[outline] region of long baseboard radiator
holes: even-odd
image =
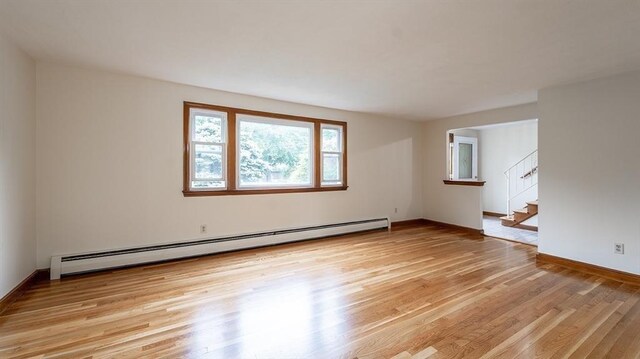
[[[58,279],[63,275],[75,274],[163,261],[174,259],[200,256],[210,254],[271,245],[333,236],[376,229],[390,228],[390,222],[388,218],[371,219],[296,228],[284,229],[253,233],[162,244],[156,245],[104,251],[78,254],[58,255],[52,256],[50,274],[51,280]]]

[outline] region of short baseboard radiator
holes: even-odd
[[[59,279],[63,275],[76,274],[164,261],[175,259],[192,257],[237,250],[333,236],[377,229],[390,228],[391,221],[387,218],[371,219],[304,227],[274,230],[237,235],[202,239],[131,248],[77,254],[57,255],[52,256],[50,276],[52,280]]]

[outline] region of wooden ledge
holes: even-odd
[[[586,273],[600,276],[621,282],[636,285],[640,285],[640,275],[621,271],[600,266],[551,255],[542,253],[538,253],[536,256],[537,263],[542,264],[553,264]]]
[[[295,193],[320,192],[341,191],[346,191],[349,186],[329,186],[325,187],[292,188],[251,189],[219,190],[208,191],[204,190],[200,191],[196,190],[183,190],[183,197],[189,197],[214,196],[239,195],[249,195],[272,194]]]
[[[452,185],[471,186],[483,186],[487,182],[485,181],[473,181],[453,180],[443,180],[444,184],[447,185]]]

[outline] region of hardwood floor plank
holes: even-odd
[[[61,358],[401,358],[586,358],[636,358],[640,357],[640,287],[549,264],[536,264],[534,247],[479,236],[463,231],[431,224],[397,229],[391,232],[379,231],[224,254],[64,278],[60,281],[36,283],[10,305],[0,317],[0,358],[52,357]]]

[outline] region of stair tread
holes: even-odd
[[[502,220],[507,221],[515,221],[515,219],[511,216],[503,216],[499,218]]]
[[[512,211],[515,213],[528,214],[529,214],[528,210],[524,209],[517,209]]]
[[[527,204],[532,205],[538,206],[538,200],[534,200],[536,201],[530,201],[526,202]]]

